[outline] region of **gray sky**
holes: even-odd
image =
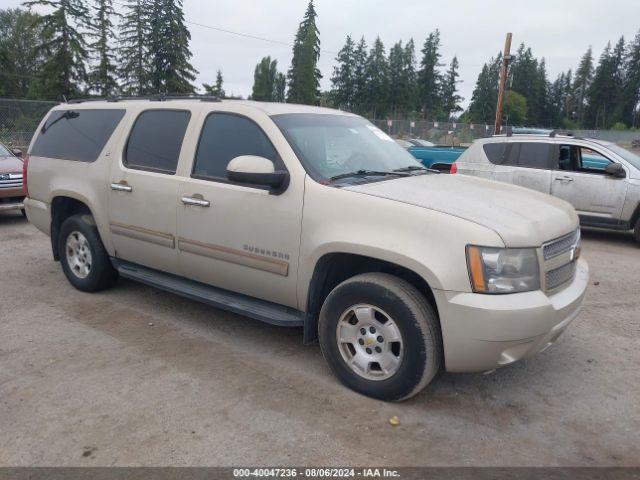
[[[414,38],[418,51],[429,32],[439,27],[441,33],[443,63],[448,63],[455,54],[459,57],[461,78],[460,91],[467,106],[481,65],[503,48],[505,32],[510,31],[514,33],[514,49],[522,42],[530,46],[537,57],[545,57],[550,81],[562,71],[576,67],[580,57],[591,44],[597,58],[608,41],[614,42],[622,35],[631,40],[640,28],[640,0],[538,0],[534,2],[521,0],[459,0],[454,2],[426,0],[315,0],[323,50],[319,65],[323,75],[322,88],[329,89],[335,54],[344,43],[347,33],[357,40],[363,35],[370,45],[379,34],[387,49],[396,41]],[[286,71],[291,61],[291,46],[240,37],[190,24],[192,63],[199,70],[198,87],[202,82],[213,83],[217,68],[223,71],[226,92],[247,96],[251,92],[254,66],[264,56],[270,55],[278,60],[280,71]],[[185,17],[189,21],[288,43],[292,41],[307,4],[307,0],[184,0]],[[0,7],[18,7],[21,2],[16,0],[0,0]]]

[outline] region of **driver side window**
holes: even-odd
[[[227,182],[227,176],[226,170],[230,161],[239,156],[246,155],[252,155],[264,157],[274,162],[277,168],[282,163],[275,149],[266,135],[256,123],[244,116],[228,113],[212,113],[206,119],[200,136],[193,168],[192,177]]]
[[[565,171],[570,171],[582,173],[605,174],[604,169],[612,162],[597,151],[584,147],[573,145],[561,145],[559,148],[559,156],[558,169]]]

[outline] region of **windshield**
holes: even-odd
[[[0,144],[0,156],[13,156],[10,152],[4,145]]]
[[[608,145],[609,149],[617,154],[625,160],[634,166],[635,168],[640,170],[640,156],[628,150],[617,145]]]
[[[282,114],[273,116],[272,118],[292,145],[308,173],[317,181],[326,181],[339,175],[361,171],[387,172],[408,167],[419,168],[423,167],[416,159],[387,135],[363,118],[341,115],[311,114]],[[383,178],[397,178],[392,176]]]

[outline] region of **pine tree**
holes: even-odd
[[[502,55],[501,53],[494,59],[492,58],[490,62],[484,65],[478,78],[473,92],[471,102],[466,116],[468,121],[474,123],[484,123],[488,124],[493,123],[495,119],[498,94],[498,86],[500,71],[500,67],[502,63]]]
[[[224,99],[226,95],[223,87],[223,83],[224,83],[222,74],[221,70],[217,70],[216,81],[214,85],[203,83],[203,87],[206,93],[206,94],[214,96],[219,98]]]
[[[442,88],[443,104],[443,111],[446,116],[447,120],[462,110],[460,103],[463,99],[457,92],[457,87],[459,74],[458,71],[459,65],[457,57],[455,55],[451,62],[450,66],[445,75]]]
[[[622,66],[622,57],[624,49],[624,40],[622,37],[613,50],[609,42],[600,57],[592,82],[587,92],[588,106],[585,117],[585,121],[588,126],[599,128],[610,128],[615,121],[614,112],[616,101],[620,90],[621,76],[619,71]]]
[[[366,72],[367,82],[367,92],[366,96],[367,100],[365,111],[373,118],[382,118],[387,115],[388,111],[389,85],[389,69],[386,57],[384,44],[378,36],[374,43],[367,60]]]
[[[151,28],[149,41],[151,58],[150,85],[153,93],[193,93],[195,88],[191,82],[195,80],[196,71],[190,63],[191,53],[189,49],[190,33],[184,23],[184,14],[182,8],[182,0],[152,0],[150,23]]]
[[[417,93],[417,77],[415,53],[415,43],[412,37],[404,47],[403,58],[403,68],[402,83],[403,91],[402,100],[400,103],[400,108],[403,113],[407,115],[414,111],[418,102]]]
[[[438,118],[441,114],[441,91],[442,77],[439,68],[443,66],[440,62],[440,33],[438,29],[429,34],[424,44],[422,51],[422,58],[418,75],[419,88],[419,102],[422,113],[425,118]]]
[[[53,99],[68,98],[78,96],[86,89],[87,75],[85,66],[88,58],[87,45],[79,28],[88,26],[89,11],[81,0],[34,0],[23,3],[26,7],[41,6],[49,7],[50,11],[39,18],[38,23],[42,29],[41,40],[38,46],[38,51],[44,60],[34,81],[31,85],[29,94],[30,98]]]
[[[403,81],[404,51],[401,40],[390,49],[388,60],[389,81],[388,100],[391,116],[398,119],[404,101],[403,97],[404,93],[403,88]]]
[[[274,92],[273,101],[275,102],[284,103],[286,99],[286,77],[282,72],[278,72],[275,79],[274,86]]]
[[[639,110],[640,106],[640,30],[628,47],[626,58],[626,77],[621,97],[621,102],[623,106],[621,110],[621,119],[629,127],[637,128],[640,124],[640,114]]]
[[[319,104],[320,94],[320,80],[322,76],[317,66],[320,55],[320,38],[316,23],[317,14],[312,0],[310,0],[303,19],[299,26],[294,42],[292,62],[288,75],[289,86],[287,102],[314,105]]]
[[[332,79],[331,77],[333,98],[336,107],[349,111],[353,111],[356,90],[355,89],[355,46],[350,36],[346,36],[345,44],[339,52],[336,58],[337,65],[334,68]]]
[[[150,33],[150,23],[149,12],[150,4],[148,0],[127,0],[125,7],[125,13],[119,26],[119,74],[122,81],[121,90],[128,95],[143,95],[150,92],[150,70],[148,44]]]
[[[360,113],[364,113],[368,100],[368,89],[367,66],[368,57],[367,52],[367,45],[363,36],[354,51],[354,69],[353,74],[354,96],[354,112]]]
[[[96,13],[96,17],[92,35],[96,40],[89,46],[95,58],[96,63],[89,75],[90,83],[91,87],[101,95],[105,97],[113,95],[116,91],[118,87],[114,53],[112,48],[114,39],[112,18],[116,15],[112,4],[112,0],[95,0],[94,8]]]
[[[590,46],[587,51],[583,56],[576,71],[572,88],[573,92],[573,97],[575,101],[576,115],[576,119],[581,126],[584,122],[584,118],[586,106],[587,93],[592,81],[594,72],[593,63],[593,56],[592,49]]]

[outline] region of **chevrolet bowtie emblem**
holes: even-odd
[[[373,339],[369,338],[366,340],[366,344],[369,345],[373,344],[374,343]]]

